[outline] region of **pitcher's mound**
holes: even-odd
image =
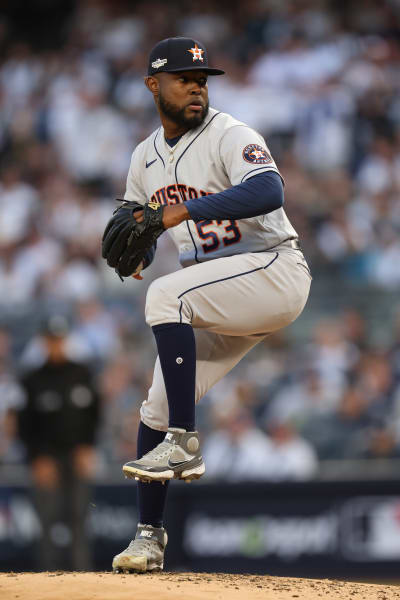
[[[217,600],[284,600],[296,598],[307,600],[335,599],[368,600],[390,600],[400,599],[400,587],[376,584],[351,583],[325,579],[321,580],[273,577],[272,576],[193,573],[167,573],[135,575],[104,573],[44,572],[46,573],[0,573],[0,600],[7,600],[94,600],[175,600],[179,598],[183,600],[198,600],[202,599]]]

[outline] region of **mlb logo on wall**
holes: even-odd
[[[343,554],[352,561],[400,561],[400,497],[365,497],[350,500],[344,504],[341,515],[342,545]]]
[[[255,144],[249,144],[244,148],[243,153],[243,157],[245,161],[254,164],[267,164],[272,162],[272,158],[264,148],[259,145]]]

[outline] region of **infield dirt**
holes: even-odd
[[[135,575],[104,573],[47,572],[43,573],[0,573],[0,600],[65,600],[70,598],[74,600],[199,600],[207,599],[212,600],[286,600],[296,598],[307,600],[319,600],[323,598],[359,600],[385,600],[400,599],[400,586],[346,582],[324,579],[320,580],[312,579],[283,578],[270,576],[194,573],[167,573]]]

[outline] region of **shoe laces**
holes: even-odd
[[[135,554],[138,553],[151,553],[155,551],[155,543],[157,548],[159,545],[158,540],[141,538],[136,538],[130,542],[129,546],[128,546],[127,550]]]
[[[146,454],[146,458],[157,461],[162,459],[166,457],[172,453],[174,447],[174,443],[164,441],[159,444],[153,449]]]

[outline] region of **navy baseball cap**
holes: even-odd
[[[225,73],[223,70],[208,67],[208,58],[206,49],[203,44],[193,39],[184,37],[174,37],[165,39],[156,44],[150,53],[148,71],[148,75],[153,75],[160,72],[176,72],[194,70],[200,70],[204,71],[210,75],[221,75]]]

